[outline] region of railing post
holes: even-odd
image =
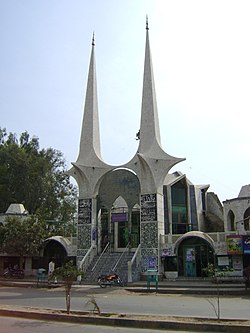
[[[131,261],[128,261],[127,265],[128,263],[128,282],[132,282],[133,281],[132,278],[132,265]]]

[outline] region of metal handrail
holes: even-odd
[[[137,262],[136,265],[137,266],[138,266],[138,262],[140,262],[141,252],[141,244],[139,244],[131,260],[132,261],[128,261],[128,282],[132,282],[133,281],[132,272],[132,267],[135,262]]]
[[[85,267],[90,263],[94,256],[94,254],[95,246],[92,245],[87,252],[81,261],[80,260],[79,267],[80,269],[84,270],[88,267]]]
[[[131,260],[131,265],[133,265],[133,264],[137,259],[138,256],[140,256],[141,244],[139,244]]]
[[[101,254],[97,260],[95,264],[92,269],[92,273],[94,271],[97,265],[101,259],[102,257],[108,249],[110,245],[110,243],[108,242],[105,247]]]
[[[124,254],[128,249],[130,245],[130,242],[128,242],[126,247],[123,251],[121,255],[118,259],[115,265],[114,267],[113,265],[112,271],[116,271],[115,270],[117,267],[120,261]]]

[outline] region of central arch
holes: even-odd
[[[140,210],[139,206],[140,198],[140,183],[136,174],[131,170],[123,168],[118,168],[106,174],[103,178],[99,188],[98,199],[98,233],[99,237],[98,246],[99,252],[105,245],[108,240],[115,251],[123,250],[127,245],[129,240],[133,247],[137,247],[140,240]]]

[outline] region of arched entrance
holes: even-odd
[[[244,214],[244,225],[245,231],[249,231],[250,229],[250,207],[247,209],[246,210]]]
[[[57,236],[55,236],[48,239],[44,242],[44,246],[43,255],[46,265],[48,265],[49,261],[53,258],[55,259],[56,266],[62,266],[65,261],[67,257],[66,244],[64,244],[63,237]]]
[[[125,248],[130,241],[130,247],[135,248],[139,245],[140,241],[140,210],[138,205],[136,205],[130,209],[128,207],[125,201],[121,196],[115,202],[112,208],[111,213],[111,224],[113,229],[114,239],[114,250],[118,251]]]
[[[228,213],[227,219],[228,223],[228,226],[230,231],[234,231],[236,230],[235,221],[235,216],[232,210],[231,209]]]
[[[178,247],[178,275],[188,277],[202,277],[206,276],[204,269],[206,269],[209,263],[214,263],[214,250],[212,246],[209,241],[208,241],[203,237],[194,236],[188,237],[183,239],[180,243]]]
[[[122,168],[118,168],[105,175],[100,185],[98,199],[98,206],[100,210],[98,221],[98,232],[99,238],[98,245],[99,252],[104,248],[106,243],[110,241],[111,247],[114,251],[121,251],[127,246],[129,241],[132,247],[135,248],[139,245],[140,239],[140,213],[139,202],[140,186],[138,178],[135,173],[130,170]]]

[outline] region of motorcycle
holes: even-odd
[[[118,275],[114,273],[115,274],[101,275],[98,278],[98,283],[101,288],[106,288],[109,284],[109,286],[113,285],[118,286],[123,286],[123,284],[122,280]]]
[[[4,275],[3,273],[4,278],[16,278],[20,279],[24,278],[24,271],[21,269],[8,268],[4,273]]]

